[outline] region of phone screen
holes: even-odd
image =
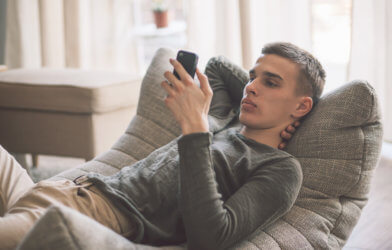
[[[177,52],[177,58],[175,59],[180,62],[191,77],[194,78],[198,61],[198,57],[197,54],[187,51],[181,50]],[[177,72],[174,69],[173,73],[179,80],[180,78]]]

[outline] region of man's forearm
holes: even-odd
[[[217,186],[214,173],[212,166],[209,148],[212,137],[211,133],[197,133],[184,136],[179,140],[180,167],[179,176],[180,187],[179,204],[186,230],[188,245],[189,249],[203,249],[214,248],[216,245],[216,237],[212,231],[217,231],[220,223],[217,224],[215,221],[223,219],[215,217],[223,216],[218,208],[222,206],[221,196],[217,191]]]

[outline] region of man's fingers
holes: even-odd
[[[297,127],[298,128],[300,126],[300,122],[298,121],[293,122],[293,123],[286,127],[286,129],[281,132],[280,135],[283,140],[278,146],[279,149],[283,149],[287,146],[287,142],[291,139],[293,134],[295,133]]]
[[[162,83],[161,81],[161,85],[168,94],[168,96],[172,96],[176,93],[175,92],[172,86],[170,86],[170,85],[167,81],[163,81]]]
[[[291,134],[285,131],[282,131],[281,133],[281,137],[286,140],[290,140],[292,136]]]
[[[286,131],[290,133],[294,133],[296,130],[294,126],[293,125],[289,125],[286,129]]]
[[[196,71],[197,76],[200,82],[200,87],[204,94],[209,95],[213,94],[212,93],[212,90],[209,84],[207,76],[204,74],[197,68]]]
[[[175,77],[175,76],[172,72],[168,71],[167,70],[164,74],[165,78],[179,91],[181,91],[183,88],[183,83]]]
[[[282,150],[283,149],[285,148],[287,144],[285,143],[287,142],[281,142],[278,146],[278,148]]]
[[[173,66],[176,71],[180,77],[181,80],[184,81],[185,84],[189,84],[193,80],[186,70],[184,68],[181,63],[174,59],[170,59],[170,62]]]

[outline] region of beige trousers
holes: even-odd
[[[47,180],[34,184],[26,172],[6,150],[0,144],[0,249],[14,249],[32,227],[35,222],[44,214],[46,209],[51,205],[64,205],[74,209],[92,218],[116,232],[127,237],[131,234],[132,226],[128,224],[127,220],[117,209],[110,205],[110,202],[89,182],[76,183],[68,180],[54,181]]]

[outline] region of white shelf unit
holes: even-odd
[[[154,23],[143,23],[141,4],[141,0],[134,0],[134,4],[133,8],[134,12],[134,26],[129,33],[131,39],[136,42],[138,60],[140,64],[143,75],[152,58],[158,48],[165,47],[175,50],[186,47],[187,41],[187,25],[185,20],[169,20],[169,26],[164,28],[157,28]]]

